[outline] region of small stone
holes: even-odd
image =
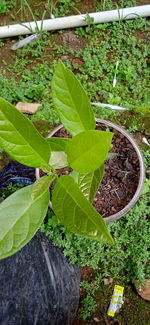
[[[124,196],[125,194],[124,190],[120,188],[120,189],[117,190],[117,193],[120,198]]]
[[[69,56],[68,55],[65,55],[61,56],[61,59],[63,62],[68,60],[69,58]]]
[[[117,172],[117,177],[120,179],[122,179],[124,175],[124,173],[119,172],[118,174]]]
[[[100,321],[99,318],[95,317],[92,319],[97,323],[101,322]]]
[[[128,170],[132,171],[133,169],[132,165],[127,161],[126,160],[125,165],[127,169]]]
[[[116,210],[113,206],[111,210],[112,212],[116,212]]]
[[[101,200],[97,200],[97,204],[103,205],[104,203],[105,202]]]
[[[113,278],[104,278],[104,280],[103,280],[105,285],[107,285],[112,284],[113,280]]]
[[[16,106],[16,108],[20,111],[24,113],[31,114],[35,114],[36,112],[42,105],[38,103],[30,103],[18,102]]]
[[[111,188],[111,185],[109,184],[108,184],[104,187],[108,190],[112,189]]]
[[[76,58],[72,60],[72,64],[73,66],[76,65],[80,65],[80,66],[84,64],[83,60]]]

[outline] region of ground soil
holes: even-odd
[[[65,61],[69,59],[72,59],[72,65],[79,64],[79,65],[84,63],[82,60],[76,59],[78,61],[73,61],[74,60],[74,56],[80,49],[84,49],[88,43],[88,41],[82,37],[76,35],[73,30],[64,30],[62,34],[55,33],[50,33],[50,38],[53,43],[54,40],[56,44],[60,45],[64,45],[66,42],[66,47],[73,51],[73,52],[68,55],[62,55],[61,60]],[[27,8],[24,9],[23,16],[20,8],[20,4],[18,0],[17,6],[10,10],[10,12],[5,14],[0,14],[0,26],[9,24],[13,24],[19,22],[33,21],[33,17]],[[9,69],[7,69],[7,65],[13,64],[17,55],[17,51],[14,51],[10,49],[12,45],[18,41],[18,37],[14,37],[12,38],[8,38],[4,40],[5,44],[0,51],[0,69],[1,71],[5,70],[8,77],[9,77]],[[94,12],[99,1],[97,0],[89,1],[91,0],[83,0],[78,3],[78,9],[83,13],[87,13]],[[45,9],[45,0],[40,1],[38,0],[29,1],[32,10],[37,20],[41,19],[41,17]],[[44,54],[43,52],[43,57],[44,61],[53,60],[53,56],[54,52],[51,46],[46,47]],[[137,31],[135,36],[139,39],[148,39],[148,33],[142,33]],[[140,0],[136,2],[136,5],[144,5],[149,4],[149,0]],[[33,62],[29,63],[25,68],[30,68],[35,65],[34,59]],[[76,10],[72,7],[69,14],[78,14]],[[49,13],[46,13],[45,19],[49,19]],[[38,14],[39,10],[39,5],[40,7],[41,15]],[[39,63],[42,62],[42,58],[39,58]],[[114,0],[114,3],[117,3],[117,0]],[[101,37],[100,35],[100,40],[102,40]]]
[[[94,298],[96,302],[96,309],[91,313],[91,317],[86,319],[85,321],[80,317],[80,313],[79,311],[72,325],[97,325],[95,324],[104,325],[150,325],[150,318],[149,314],[150,308],[150,303],[144,300],[137,295],[135,287],[133,285],[119,282],[114,279],[103,279],[108,284],[102,283],[99,288],[95,293]],[[116,313],[114,318],[108,317],[107,312],[109,305],[113,293],[114,285],[119,284],[124,287],[124,303],[121,309]],[[82,276],[81,281],[88,281],[90,284],[95,278],[97,274],[98,276],[98,272],[94,271],[89,267],[83,267],[82,270]],[[87,294],[83,288],[81,288],[80,293],[80,303],[79,308],[83,307],[82,301],[86,296]]]
[[[94,200],[93,204],[96,209],[104,218],[114,214],[123,209],[131,200],[137,188],[139,179],[139,163],[137,155],[132,145],[126,137],[125,137],[119,132],[114,129],[110,128],[109,130],[113,132],[114,134],[112,143],[113,147],[110,151],[118,154],[116,158],[107,160],[105,166],[105,172],[103,180],[98,190]],[[56,133],[55,136],[65,137],[69,137],[69,134],[63,129],[62,129]],[[102,125],[98,124],[97,127],[98,130],[106,130],[107,126]]]

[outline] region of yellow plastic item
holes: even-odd
[[[123,297],[124,287],[117,285],[115,285],[113,294],[111,300],[108,310],[107,315],[113,317],[115,316],[115,312],[119,309],[120,309],[122,304],[123,304]]]

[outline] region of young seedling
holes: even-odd
[[[56,183],[52,192],[52,207],[60,223],[71,231],[83,236],[98,240],[103,240],[113,245],[113,240],[108,230],[104,221],[92,205],[93,200],[99,185],[102,179],[104,170],[104,163],[111,145],[113,133],[109,132],[95,130],[95,120],[89,100],[85,92],[80,83],[71,71],[66,68],[59,60],[52,81],[52,95],[53,101],[62,122],[65,128],[72,136],[72,138],[52,138],[46,139],[42,137],[28,118],[21,113],[11,104],[1,98],[0,101],[0,146],[15,160],[25,165],[41,169],[46,175],[42,177],[33,184],[17,191],[0,204],[0,259],[3,259],[15,253],[30,241],[42,223],[46,215],[50,198],[49,186],[56,179]],[[56,170],[60,168],[65,168],[70,167],[74,170],[68,175],[58,177]]]

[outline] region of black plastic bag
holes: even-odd
[[[70,325],[75,317],[79,301],[80,268],[69,264],[59,248],[54,246],[44,235],[37,234],[24,248],[13,256],[1,261],[0,262],[0,325]]]
[[[9,162],[9,163],[0,173],[0,189],[5,189],[10,183],[14,184],[18,183],[24,185],[24,186],[31,185],[35,180],[35,168],[29,167],[21,164],[13,160]]]

